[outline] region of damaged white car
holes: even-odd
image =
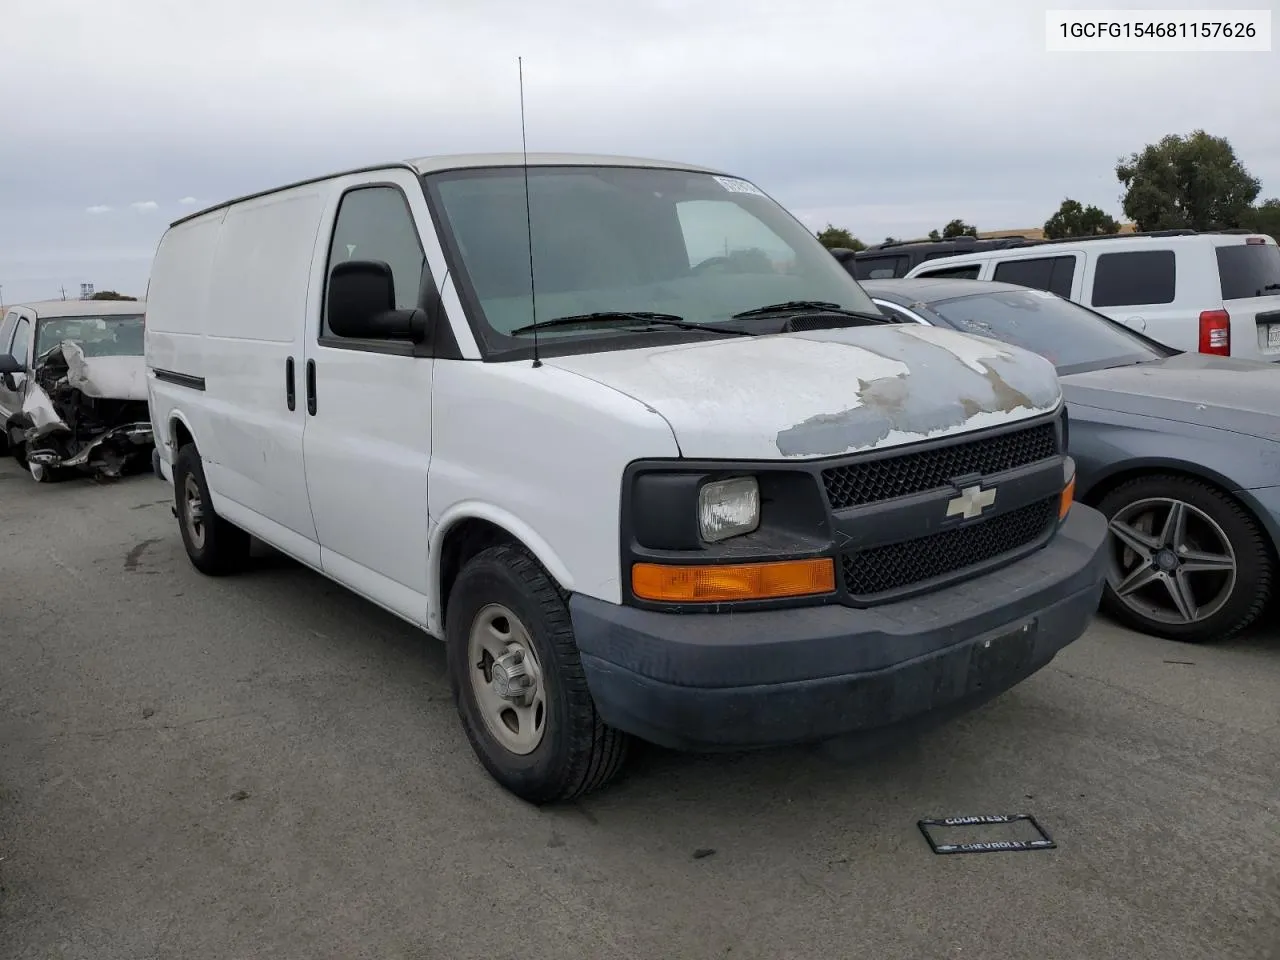
[[[37,481],[44,482],[75,472],[111,479],[148,466],[154,444],[148,409],[144,359],[144,303],[139,301],[87,301],[49,301],[10,307],[0,328],[0,409],[9,450]]]

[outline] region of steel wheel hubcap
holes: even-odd
[[[187,529],[192,544],[196,549],[200,549],[204,546],[205,530],[203,519],[203,502],[198,485],[193,477],[188,475],[185,481],[183,496],[185,520]]]
[[[1222,527],[1200,508],[1174,498],[1147,498],[1122,507],[1110,521],[1108,582],[1117,597],[1132,611],[1152,621],[1176,625],[1198,623],[1216,614],[1230,598],[1237,578],[1237,561],[1230,541]]]
[[[479,711],[490,734],[507,750],[518,755],[530,754],[540,743],[545,732],[546,708],[541,669],[528,630],[513,612],[502,604],[489,604],[480,610],[473,621],[468,643],[468,660],[470,681]]]

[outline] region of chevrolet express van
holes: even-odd
[[[1104,520],[1072,499],[1074,464],[1066,454],[1067,420],[1053,366],[1029,352],[936,328],[892,322],[799,222],[750,182],[693,166],[630,158],[502,155],[427,158],[323,177],[222,204],[172,224],[157,249],[148,295],[146,354],[158,473],[173,485],[180,532],[193,565],[212,576],[241,569],[252,535],[444,641],[461,722],[481,762],[504,787],[535,804],[571,798],[607,783],[622,767],[630,736],[693,751],[813,742],[943,714],[999,693],[1037,670],[1084,631],[1102,592]]]

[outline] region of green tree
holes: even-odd
[[[970,225],[959,219],[954,219],[945,225],[942,231],[942,239],[951,239],[964,236],[971,236],[976,238],[978,234],[976,227]],[[931,239],[933,235],[931,232]]]
[[[137,301],[138,297],[124,295],[112,290],[105,290],[103,291],[98,291],[91,295],[89,299],[103,301]]]
[[[1049,239],[1059,239],[1069,237],[1115,234],[1119,231],[1120,224],[1098,207],[1091,205],[1086,207],[1076,200],[1068,198],[1063,201],[1058,211],[1045,222],[1043,228],[1045,237]]]
[[[894,243],[898,242],[897,238],[890,236],[886,236],[883,243],[887,244],[890,243]]]
[[[1117,163],[1116,174],[1125,191],[1122,202],[1125,215],[1142,231],[1183,228],[1202,230],[1240,227],[1252,210],[1261,186],[1238,159],[1228,139],[1197,130],[1187,136],[1172,134]]]
[[[829,249],[843,248],[858,251],[866,249],[866,245],[853,236],[847,229],[836,227],[829,223],[825,229],[817,233],[817,238],[823,245]]]
[[[1243,225],[1248,229],[1269,235],[1280,243],[1280,198],[1272,198],[1264,201],[1253,208]]]
[[[928,235],[928,239],[932,241],[938,241],[942,239],[942,237],[938,230],[935,229],[930,231]]]

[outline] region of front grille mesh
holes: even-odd
[[[1055,422],[1048,422],[1024,429],[968,442],[831,468],[823,471],[823,481],[833,509],[840,509],[923,492],[947,486],[952,479],[972,474],[988,475],[1013,469],[1055,456],[1059,452]]]
[[[913,540],[849,552],[842,557],[842,572],[846,589],[854,598],[870,598],[888,591],[897,590],[989,561],[1030,544],[1046,533],[1050,525],[1056,522],[1059,498],[1055,495],[990,519],[967,524]]]

